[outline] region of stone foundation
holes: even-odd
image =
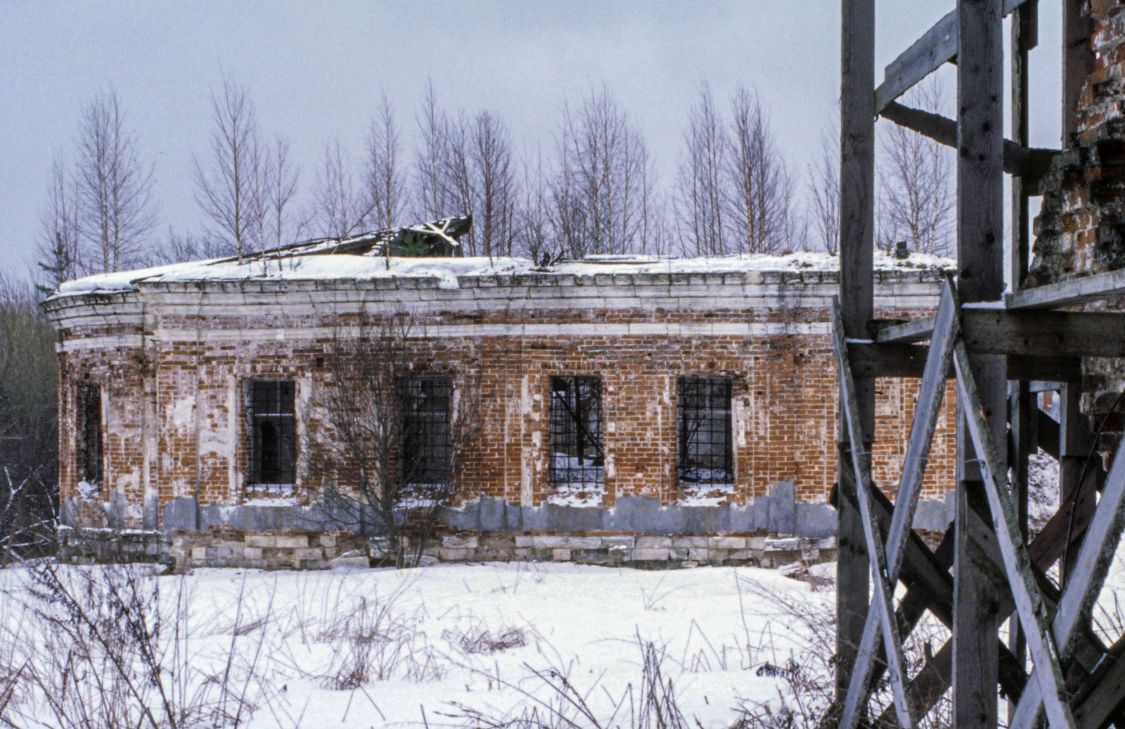
[[[96,563],[101,564],[130,562],[157,563],[169,561],[168,542],[163,532],[156,531],[60,526],[58,530],[58,557],[61,561],[82,564]]]

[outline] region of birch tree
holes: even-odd
[[[732,250],[744,253],[778,253],[797,246],[792,237],[795,221],[793,215],[793,184],[782,156],[770,129],[768,119],[756,94],[742,87],[733,96],[730,106],[731,151],[728,160],[728,184],[732,192],[727,205],[726,214],[732,235]]]
[[[369,219],[372,227],[379,229],[388,229],[401,225],[407,200],[407,187],[406,168],[402,153],[400,134],[392,108],[388,99],[384,95],[381,105],[369,129],[367,149],[367,165],[364,177],[371,208]]]
[[[246,89],[226,79],[220,91],[212,93],[211,102],[214,127],[210,144],[210,152],[206,163],[195,160],[196,199],[213,226],[212,234],[226,241],[240,258],[250,252],[260,243],[266,212],[266,153],[261,142],[255,109]]]
[[[571,257],[578,258],[593,253],[643,252],[656,246],[649,236],[660,228],[653,224],[653,174],[646,144],[638,129],[633,125],[615,98],[604,87],[587,95],[577,108],[565,106],[559,135],[557,169],[552,194],[554,224],[563,250]]]
[[[674,198],[681,248],[685,254],[704,255],[721,255],[728,252],[725,210],[728,206],[726,187],[730,153],[730,141],[721,115],[716,108],[710,89],[705,85],[700,88],[697,100],[689,110],[687,125],[684,135],[685,155],[680,164]]]
[[[881,130],[881,154],[878,176],[879,181],[878,238],[881,246],[890,249],[897,240],[905,240],[911,249],[932,254],[946,254],[950,252],[955,200],[953,193],[953,151],[900,125],[888,124]],[[932,77],[908,93],[906,100],[908,105],[935,113],[941,112],[944,99],[939,77]]]
[[[84,258],[88,272],[123,270],[138,262],[145,253],[147,236],[156,224],[151,200],[153,168],[140,162],[135,133],[127,128],[119,100],[115,92],[97,95],[83,110],[79,140],[79,151],[76,173],[79,233],[88,253]]]

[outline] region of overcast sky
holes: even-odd
[[[507,121],[517,147],[552,146],[562,104],[605,82],[646,136],[662,189],[669,189],[681,151],[685,113],[703,80],[722,98],[742,83],[757,90],[770,115],[779,144],[794,171],[804,174],[835,111],[839,84],[839,4],[837,0],[694,2],[416,2],[41,2],[5,0],[0,11],[0,270],[23,274],[31,266],[53,159],[72,160],[81,107],[98,92],[115,88],[139,141],[142,158],[154,164],[160,239],[169,228],[197,231],[205,226],[193,193],[192,158],[204,153],[211,127],[209,95],[225,75],[249,88],[263,132],[288,138],[301,169],[302,189],[312,188],[325,144],[334,137],[358,152],[371,116],[383,92],[393,101],[400,124],[410,132],[428,80],[446,111],[495,110]],[[1040,47],[1034,54],[1033,144],[1058,146],[1058,8],[1047,2],[1041,8]],[[877,68],[882,67],[953,6],[952,0],[883,0],[878,3]]]

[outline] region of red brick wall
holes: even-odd
[[[477,315],[456,311],[419,313],[412,357],[422,370],[453,372],[455,386],[464,386],[463,372],[479,367],[480,435],[466,451],[460,485],[464,498],[481,493],[530,506],[548,497],[549,378],[557,374],[591,374],[601,377],[607,507],[623,494],[647,495],[668,503],[676,500],[676,378],[681,375],[719,374],[733,378],[735,499],[741,503],[764,493],[772,482],[794,478],[802,501],[825,501],[835,478],[836,377],[823,306],[705,310],[639,306],[628,309],[567,308],[504,310]],[[330,330],[355,323],[348,314],[289,313],[247,304],[225,306],[192,316],[190,307],[176,307],[138,327],[109,327],[98,336],[130,335],[134,341],[78,346],[93,330],[67,326],[67,315],[58,314],[63,344],[60,405],[61,487],[64,499],[73,495],[77,479],[76,394],[85,380],[102,384],[106,402],[106,483],[125,490],[131,524],[139,521],[145,483],[158,492],[161,506],[176,496],[198,496],[202,504],[239,503],[244,497],[249,442],[243,392],[249,378],[287,378],[297,382],[299,496],[307,502],[320,488],[304,467],[313,444],[331,440],[315,394],[327,385],[336,339]],[[917,381],[881,379],[874,463],[876,481],[893,490],[909,430]],[[953,399],[948,396],[925,485],[925,496],[937,498],[954,479]],[[544,325],[589,324],[586,334],[472,334],[474,327],[492,324],[513,327],[529,323]],[[612,325],[703,325],[698,334],[628,334],[605,329]],[[751,336],[707,333],[711,322],[749,322],[769,332]],[[437,336],[424,327],[460,325],[460,336]]]

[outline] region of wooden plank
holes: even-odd
[[[1077,128],[1078,104],[1084,82],[1094,67],[1094,55],[1089,43],[1093,30],[1093,21],[1082,12],[1083,0],[1063,0],[1062,37],[1062,85],[1061,124],[1061,147],[1066,148],[1072,146],[1072,138]]]
[[[957,14],[960,45],[957,70],[957,229],[958,291],[964,304],[1000,300],[1004,290],[1003,141],[1003,75],[1002,0],[957,0]],[[997,687],[999,672],[997,645],[1000,622],[1007,616],[989,611],[1000,599],[991,568],[981,562],[970,539],[968,523],[974,502],[983,488],[978,459],[967,438],[958,437],[957,531],[958,535],[955,573],[953,643],[953,722],[957,727],[996,727],[998,715]],[[1003,357],[974,354],[972,366],[989,433],[985,439],[1006,458],[1006,376]],[[966,413],[959,417],[963,429]]]
[[[920,341],[930,338],[933,330],[934,317],[927,317],[922,319],[884,326],[878,326],[874,339],[878,343],[884,344],[889,343],[904,343]]]
[[[954,120],[939,114],[908,107],[896,102],[889,102],[880,112],[880,116],[951,148],[957,148],[957,126]],[[1059,154],[1058,150],[1031,147],[1009,140],[1003,140],[1002,165],[1005,172],[1022,178],[1023,184],[1030,189],[1036,189],[1042,176],[1048,171],[1054,158]]]
[[[1072,356],[1125,357],[1125,314],[1105,312],[1072,312],[1029,310],[1012,311],[990,307],[970,307],[963,308],[960,315],[962,337],[970,352],[985,354],[1017,354],[1033,356],[1045,352],[1058,356]],[[930,336],[933,326],[933,317],[898,324],[879,327],[874,339],[878,343],[898,343],[919,341]]]
[[[1074,710],[1075,721],[1080,729],[1101,729],[1115,713],[1125,712],[1125,654],[1107,658],[1108,664],[1105,671],[1099,675],[1097,686],[1080,701]],[[1116,726],[1122,726],[1118,719]]]
[[[1125,294],[1125,268],[1114,271],[1086,276],[1009,293],[1004,296],[1006,309],[1052,308],[1113,297]]]
[[[1125,357],[1125,314],[1104,312],[1071,312],[1031,310],[1009,311],[993,308],[976,308],[967,305],[962,311],[962,336],[970,353],[1034,355],[1038,353],[1049,352],[1056,356],[1099,357]]]
[[[1010,64],[1010,115],[1014,145],[1025,148],[1030,146],[1029,83],[1029,50],[1037,44],[1037,0],[1033,0],[1014,10],[1010,28],[1010,46],[1012,50]],[[1017,176],[1012,179],[1012,230],[1013,242],[1009,250],[1007,278],[1012,291],[1020,289],[1028,271],[1030,260],[1029,194],[1036,192],[1038,188],[1038,179],[1033,181]]]
[[[928,30],[884,69],[884,80],[875,91],[875,114],[880,113],[888,105],[946,62],[957,62],[959,30],[956,11],[951,11]],[[1029,0],[1004,0],[1002,9],[1004,16],[1011,13]]]
[[[1072,504],[1072,518],[1077,521],[1089,522],[1094,508],[1093,495],[1096,488],[1091,456],[1094,445],[1094,436],[1090,429],[1088,417],[1081,410],[1082,387],[1077,383],[1066,383],[1060,393],[1060,420],[1059,497],[1060,504]],[[1060,567],[1059,584],[1064,587],[1069,576],[1070,567],[1077,555],[1070,547],[1070,543],[1064,543],[1063,561]],[[1081,498],[1081,491],[1086,491],[1091,497],[1086,499]]]
[[[1108,475],[1101,499],[1088,527],[1069,581],[1063,592],[1052,622],[1052,635],[1064,659],[1072,654],[1080,626],[1088,620],[1091,608],[1101,590],[1125,526],[1125,449],[1118,449]],[[1012,727],[1028,727],[1034,722],[1042,697],[1029,691],[1021,701],[1013,720]]]
[[[941,19],[884,69],[884,80],[875,91],[875,113],[880,113],[882,109],[946,62],[954,60],[958,52],[958,27],[956,11],[951,11]]]
[[[954,366],[957,373],[958,389],[968,431],[977,454],[1000,550],[1015,604],[1027,637],[1027,646],[1035,665],[1033,679],[1025,690],[1025,697],[1030,695],[1032,685],[1037,685],[1042,696],[1046,715],[1052,727],[1075,727],[1074,719],[1067,700],[1067,692],[1060,665],[1060,659],[1022,535],[1005,474],[1005,467],[997,452],[993,435],[971,366],[967,350],[959,342],[954,353]]]
[[[885,560],[885,574],[890,586],[896,585],[919,497],[934,433],[941,408],[958,323],[956,293],[947,279],[934,319],[935,324],[903,463],[903,470],[888,532]],[[866,698],[873,665],[871,658],[876,638],[876,621],[870,607],[859,649],[860,658],[853,669],[840,725],[846,729],[852,729],[858,724]],[[842,337],[836,336],[837,358],[846,361],[846,347]],[[861,495],[859,504],[870,524],[870,506],[865,504]],[[900,657],[885,649],[886,656],[896,660]],[[896,714],[902,713],[896,694]],[[904,693],[900,703],[909,706]],[[892,680],[897,667],[891,664]],[[888,629],[884,626],[884,637]]]
[[[1047,453],[1057,460],[1060,455],[1059,445],[1060,439],[1060,430],[1058,422],[1053,419],[1048,413],[1038,409],[1036,416],[1037,420],[1038,447]]]
[[[869,452],[860,445],[868,442],[863,429],[851,371],[848,361],[846,339],[838,299],[832,302],[833,340],[837,361],[839,387],[849,442],[858,502],[863,520],[864,535],[874,589],[874,602],[871,608],[877,611],[885,656],[890,674],[897,719],[901,727],[915,726],[915,714],[908,702],[905,689],[907,676],[893,599],[896,576],[890,567],[871,499],[873,485],[871,481]],[[864,698],[863,687],[871,670],[873,653],[860,650],[853,672],[853,678],[861,673],[864,677],[856,694],[849,690],[841,727],[852,729],[858,725]],[[939,390],[944,390],[944,371],[933,374]],[[946,322],[955,321],[955,308],[947,313]]]
[[[873,318],[874,198],[874,101],[875,67],[874,61],[875,17],[874,0],[842,0],[841,36],[840,239],[840,276],[839,293],[845,330],[849,337],[865,336],[866,322]],[[854,663],[868,607],[869,571],[864,546],[862,519],[850,498],[839,499],[837,533],[838,547],[837,584],[847,588],[837,590],[837,665],[836,688],[837,698],[842,701],[846,693],[848,681],[847,671]],[[869,375],[856,375],[856,396],[864,433],[874,434],[874,379]],[[848,455],[845,450],[844,425],[841,419],[838,440],[838,481],[842,490],[854,492]]]
[[[895,344],[879,344],[849,341],[848,349],[854,376],[914,378],[922,376],[928,347],[923,345]],[[1069,357],[1012,355],[1005,358],[1008,377],[1014,380],[1051,380],[1081,382],[1081,358]]]

